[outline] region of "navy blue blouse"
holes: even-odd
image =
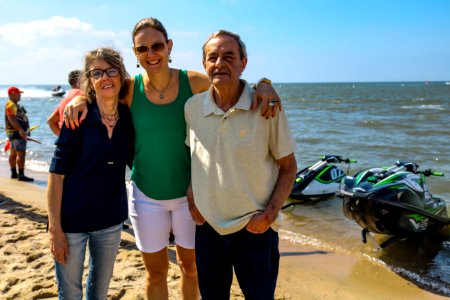
[[[96,231],[116,225],[127,219],[128,211],[125,178],[126,165],[131,167],[134,156],[134,130],[131,115],[126,105],[119,104],[119,118],[115,126],[111,140],[108,136],[107,127],[102,123],[97,103],[88,104],[88,114],[82,125],[74,130],[68,129],[63,126],[59,137],[55,143],[56,149],[50,165],[50,172],[64,175],[61,212],[61,223],[63,231],[67,233],[75,233]]]

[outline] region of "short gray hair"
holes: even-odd
[[[203,61],[205,61],[206,57],[205,47],[210,40],[218,36],[223,35],[229,36],[235,39],[239,47],[239,52],[241,60],[245,58],[247,58],[247,54],[246,47],[244,43],[241,39],[239,35],[235,33],[222,29],[218,31],[211,34],[210,35],[204,43],[202,48],[203,52]]]

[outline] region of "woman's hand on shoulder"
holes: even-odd
[[[256,84],[255,92],[253,96],[251,108],[252,110],[256,110],[261,102],[262,103],[261,108],[261,115],[267,119],[276,115],[277,110],[281,111],[282,109],[281,101],[276,91],[273,87],[269,80],[265,79],[260,81]]]
[[[189,81],[193,94],[196,94],[204,92],[208,90],[210,86],[210,83],[208,77],[204,74],[199,72],[193,71],[187,71]]]
[[[75,127],[79,127],[83,120],[86,118],[88,110],[87,105],[87,98],[84,96],[78,96],[73,99],[65,106],[64,111],[64,121],[66,128],[70,128],[75,129]],[[78,115],[81,111],[81,116]]]

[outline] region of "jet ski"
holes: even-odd
[[[397,161],[394,165],[388,168],[374,168],[359,172],[353,176],[347,176],[342,180],[340,188],[335,194],[343,199],[343,211],[345,216],[354,221],[362,227],[362,241],[366,244],[369,233],[385,234],[391,237],[378,246],[384,248],[399,240],[415,236],[423,236],[428,233],[436,232],[450,223],[447,211],[446,201],[442,198],[433,196],[429,191],[425,178],[429,176],[444,176],[443,173],[428,170],[420,171],[417,163]]]
[[[297,172],[293,188],[289,197],[293,201],[282,207],[285,208],[301,203],[319,200],[323,200],[335,195],[335,192],[339,189],[340,181],[348,172],[351,163],[356,163],[356,160],[351,159],[336,155],[324,155],[316,163]],[[336,166],[339,163],[348,163],[348,168],[346,172]]]
[[[62,91],[55,91],[50,94],[55,97],[60,97],[64,96],[65,92],[64,90]]]
[[[65,90],[59,85],[55,87],[52,90],[51,95],[57,97],[61,97],[65,94]]]

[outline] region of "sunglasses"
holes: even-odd
[[[149,46],[143,45],[138,46],[134,48],[136,52],[140,54],[145,53],[147,53],[151,48],[153,52],[157,52],[163,50],[165,47],[165,43],[161,42],[157,42]]]
[[[89,76],[95,79],[99,79],[103,77],[104,73],[106,73],[108,77],[115,77],[119,75],[119,69],[115,68],[111,68],[104,70],[98,69],[90,70],[89,72]]]

